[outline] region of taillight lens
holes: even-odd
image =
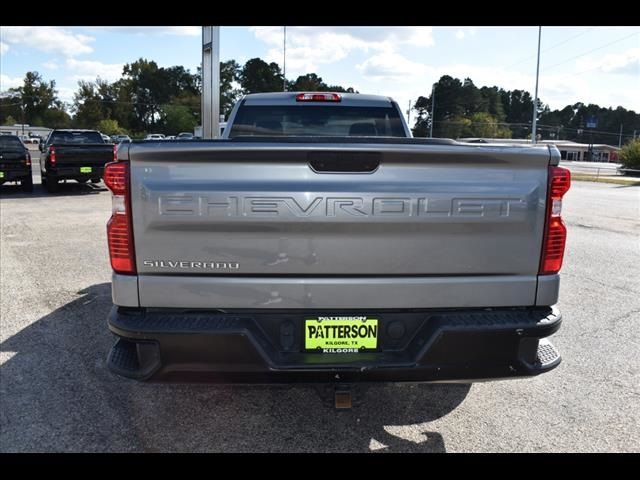
[[[113,162],[117,162],[118,161],[117,154],[117,146],[115,143],[113,146]]]
[[[341,95],[334,93],[301,93],[296,96],[296,102],[341,102]]]
[[[50,146],[49,149],[49,162],[51,166],[55,166],[56,164],[57,159],[56,156],[56,150],[54,146]]]
[[[31,162],[31,156],[29,152],[26,152],[25,164],[30,167],[32,163]]]
[[[571,175],[569,170],[561,167],[549,167],[549,182],[548,186],[546,218],[541,261],[540,265],[539,274],[545,275],[558,273],[562,265],[566,242],[566,236],[567,232],[566,227],[561,217],[562,202],[562,198],[570,188],[571,180]]]
[[[135,274],[136,272],[132,225],[129,162],[125,161],[106,163],[104,173],[104,183],[112,192],[112,215],[107,224],[107,235],[111,265],[114,271],[121,274]]]

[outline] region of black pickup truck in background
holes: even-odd
[[[33,192],[33,184],[31,166],[31,156],[29,151],[17,135],[0,135],[0,185],[6,182],[19,182],[23,191],[29,192]]]
[[[114,159],[116,146],[110,143],[105,143],[100,133],[93,130],[79,130],[57,129],[52,131],[45,141],[40,146],[40,167],[43,186],[50,192],[58,191],[59,181],[72,179],[82,183],[89,181],[93,183],[99,183],[104,171],[104,165]]]

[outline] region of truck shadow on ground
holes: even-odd
[[[29,193],[22,191],[20,185],[14,184],[3,184],[0,188],[0,194],[4,199],[19,198],[36,198],[62,196],[77,196],[81,195],[98,194],[109,190],[102,184],[80,183],[73,181],[66,183],[60,183],[58,192],[52,193],[47,192],[40,183],[34,183],[34,191]]]
[[[197,384],[144,384],[116,377],[107,370],[105,359],[114,339],[106,327],[106,317],[111,306],[110,284],[102,283],[78,292],[78,298],[46,315],[7,339],[0,345],[0,451],[111,451],[192,452],[359,452],[369,451],[446,452],[445,438],[428,423],[450,413],[464,400],[470,389],[470,385],[388,384],[367,386],[352,410],[335,411],[313,386],[240,386]]]

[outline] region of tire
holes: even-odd
[[[59,185],[58,180],[59,179],[55,178],[46,177],[45,187],[48,193],[56,193],[59,189]]]
[[[33,181],[32,176],[28,178],[21,181],[21,189],[25,192],[29,193],[33,192]]]
[[[90,181],[92,184],[96,184],[100,183],[100,178],[91,178]]]

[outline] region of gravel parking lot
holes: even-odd
[[[110,193],[103,187],[68,183],[54,196],[43,191],[36,175],[34,195],[22,194],[16,186],[0,186],[1,243],[0,312],[0,452],[82,451],[331,452],[385,452],[640,451],[640,187],[576,182],[565,199],[564,216],[570,230],[559,303],[565,319],[561,331],[552,338],[565,359],[555,371],[535,378],[468,385],[377,385],[364,391],[352,411],[336,411],[326,405],[313,387],[287,387],[142,384],[116,377],[105,368],[105,357],[114,340],[105,324],[110,306],[110,272],[104,228],[110,213]]]

